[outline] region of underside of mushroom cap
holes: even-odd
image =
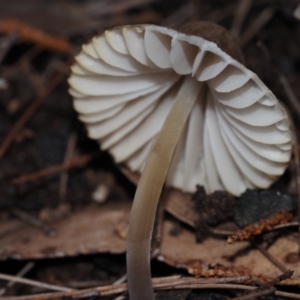
[[[184,33],[190,35],[201,37],[206,40],[213,42],[222,50],[228,54],[233,58],[239,62],[244,63],[244,59],[236,38],[236,37],[229,32],[223,27],[213,22],[209,21],[193,21],[195,22],[190,22],[182,25],[176,28],[179,32]]]
[[[112,29],[93,39],[91,43],[84,45],[82,51],[76,58],[76,62],[72,67],[72,74],[69,80],[71,94],[74,98],[74,106],[79,114],[79,118],[85,123],[90,137],[99,141],[102,149],[110,152],[117,162],[123,162],[133,171],[142,172],[145,163],[155,139],[162,126],[185,76],[195,77],[199,82],[204,82],[207,88],[199,96],[178,143],[167,178],[167,184],[187,192],[194,192],[197,184],[203,185],[208,192],[223,189],[238,196],[248,188],[266,188],[280,176],[285,170],[291,155],[291,134],[287,115],[276,98],[254,73],[247,69],[239,62],[221,49],[220,43],[207,40],[201,37],[154,25],[134,25]]]

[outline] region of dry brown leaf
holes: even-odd
[[[128,222],[131,203],[129,200],[110,201],[102,205],[92,205],[76,211],[71,214],[62,220],[51,225],[56,231],[56,235],[51,237],[48,236],[38,229],[25,224],[20,221],[9,221],[0,223],[0,259],[4,260],[8,258],[29,259],[52,257],[74,256],[80,254],[85,254],[105,252],[114,253],[121,253],[125,252],[126,246],[126,239],[120,235],[120,223],[123,229]]]
[[[164,225],[162,244],[161,245],[159,259],[173,266],[185,268],[194,264],[197,262],[200,263],[215,265],[218,263],[228,267],[246,271],[253,275],[257,275],[261,274],[267,277],[274,278],[283,273],[276,267],[258,250],[251,247],[250,242],[240,242],[233,245],[228,245],[226,239],[208,238],[200,244],[196,243],[195,237],[194,233],[183,228],[179,234],[175,236],[170,233],[175,224],[167,220]],[[300,262],[290,263],[286,262],[286,257],[289,253],[297,251],[298,247],[297,241],[285,237],[278,240],[267,250],[288,269],[294,270],[293,279],[300,278]]]
[[[174,189],[168,190],[165,209],[171,214],[178,219],[183,222],[189,225],[194,227],[195,226],[195,222],[199,217],[199,216],[195,210],[195,206],[193,202],[192,201],[192,195],[190,194],[186,194]]]

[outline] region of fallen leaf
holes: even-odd
[[[282,274],[282,271],[275,266],[258,250],[252,247],[249,242],[239,242],[234,245],[228,245],[226,239],[210,238],[205,239],[202,243],[197,244],[194,233],[188,230],[183,228],[178,235],[174,236],[170,233],[175,224],[170,221],[165,221],[161,246],[158,259],[172,266],[186,268],[192,265],[196,262],[201,263],[215,265],[219,263],[227,267],[232,267],[238,270],[248,271],[251,275],[257,275],[261,274],[267,277],[274,278]],[[272,255],[288,269],[294,270],[293,279],[300,278],[300,262],[290,263],[285,260],[287,253],[296,252],[298,248],[297,242],[287,237],[280,237],[268,249],[269,253]]]
[[[46,235],[38,229],[15,220],[0,223],[0,259],[4,260],[9,258],[26,259],[46,258],[53,257],[73,256],[81,254],[86,254],[106,252],[113,253],[121,253],[125,252],[126,246],[126,239],[120,235],[120,224],[127,224],[128,222],[131,203],[128,199],[120,201],[110,201],[102,205],[90,205],[82,209],[77,210],[62,220],[50,225],[55,229],[56,234],[50,237]]]

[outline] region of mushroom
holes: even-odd
[[[117,163],[125,163],[130,170],[141,173],[130,217],[127,252],[127,269],[130,299],[154,299],[150,268],[150,245],[157,204],[164,184],[179,189],[184,192],[193,193],[197,184],[203,185],[208,193],[218,190],[225,190],[237,197],[247,189],[267,188],[285,171],[291,155],[291,135],[287,114],[271,91],[261,82],[257,76],[243,65],[240,51],[234,40],[225,29],[211,22],[192,22],[176,30],[154,25],[138,25],[113,28],[94,38],[91,43],[84,45],[72,68],[72,74],[69,80],[71,94],[74,98],[74,106],[79,114],[79,118],[85,123],[90,137],[99,141],[102,149],[109,151]]]

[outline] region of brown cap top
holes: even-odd
[[[216,43],[218,47],[239,62],[244,63],[243,55],[240,49],[237,41],[235,37],[231,34],[223,27],[215,23],[208,21],[195,21],[191,22],[181,25],[175,29],[181,32],[187,34],[201,37],[209,41]]]

